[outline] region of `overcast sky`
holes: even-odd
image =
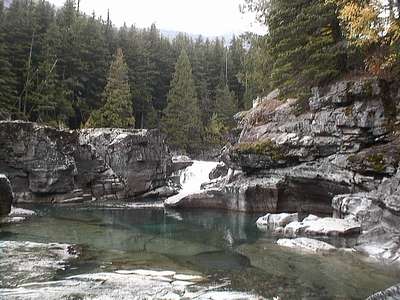
[[[208,36],[215,36],[233,32],[238,33],[249,31],[261,33],[262,29],[254,21],[254,17],[249,15],[242,15],[239,10],[239,5],[243,0],[81,0],[81,10],[87,13],[91,13],[95,11],[97,15],[101,15],[105,18],[108,7],[110,9],[111,17],[114,24],[118,26],[122,25],[124,21],[129,25],[135,24],[138,27],[148,27],[154,22],[160,29],[180,31],[196,34],[202,34]],[[60,7],[64,2],[64,0],[51,0],[49,1]]]

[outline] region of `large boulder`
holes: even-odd
[[[171,163],[171,158],[164,142],[164,136],[157,130],[134,130],[112,129],[86,129],[79,132],[80,145],[92,145],[102,159],[115,173],[122,182],[124,187],[126,197],[133,197],[155,189],[165,185],[168,175],[168,168]]]
[[[400,170],[396,175],[389,179],[384,179],[381,185],[375,190],[368,193],[362,193],[342,195],[336,196],[333,200],[334,215],[341,218],[355,220],[361,224],[362,234],[358,237],[357,249],[370,255],[380,260],[392,263],[395,262],[400,263],[400,244],[399,240],[400,232],[400,220],[399,216],[400,208]]]
[[[351,236],[358,235],[361,231],[361,225],[356,221],[352,219],[326,218],[322,218],[312,215],[309,216],[302,221],[298,221],[298,214],[267,214],[267,215],[258,219],[257,224],[258,228],[264,231],[269,231],[281,236],[290,237],[313,236],[329,237],[330,236]]]
[[[11,207],[13,200],[13,195],[10,181],[8,179],[4,174],[0,174],[0,217],[7,216],[11,211]]]
[[[6,174],[12,183],[17,202],[55,202],[72,203],[95,200],[112,200],[131,199],[136,196],[158,188],[164,185],[169,174],[167,169],[170,164],[170,156],[164,142],[164,137],[159,131],[111,129],[101,129],[70,131],[60,130],[28,122],[6,122],[0,122],[0,170]]]

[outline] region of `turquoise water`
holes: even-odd
[[[350,254],[310,255],[301,254],[276,246],[272,238],[266,236],[255,227],[255,220],[260,216],[235,213],[208,211],[167,211],[163,209],[91,208],[75,206],[76,207],[34,207],[39,215],[24,223],[4,226],[0,228],[0,241],[27,241],[45,243],[55,242],[60,243],[76,244],[81,254],[67,269],[56,274],[54,280],[72,275],[125,269],[130,270],[140,268],[200,273],[216,280],[230,281],[230,289],[255,292],[267,298],[279,296],[283,299],[364,299],[376,291],[386,288],[400,281],[400,272],[395,269],[365,262],[361,257]]]

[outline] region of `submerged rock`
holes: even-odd
[[[307,238],[298,238],[294,239],[281,239],[277,241],[277,245],[284,247],[291,248],[302,251],[318,253],[319,252],[330,252],[335,250],[337,249],[333,246],[325,242],[313,239]]]
[[[0,272],[0,287],[7,288],[15,287],[35,281],[42,281],[51,280],[59,270],[64,270],[71,259],[77,258],[77,251],[73,251],[73,246],[65,244],[46,244],[30,242],[4,241],[0,241],[0,268],[3,272]],[[0,298],[6,297],[0,289]]]
[[[0,219],[0,224],[3,223],[19,223],[24,221],[36,215],[36,214],[34,211],[25,209],[12,207],[9,215],[1,220]]]
[[[13,201],[13,195],[10,181],[8,179],[5,175],[1,174],[0,175],[0,218],[9,214],[11,210],[11,206]]]

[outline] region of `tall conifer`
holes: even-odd
[[[192,74],[192,70],[188,55],[185,50],[182,50],[175,67],[175,72],[171,84],[171,88],[168,97],[168,105],[165,111],[165,115],[163,119],[163,128],[168,137],[168,141],[172,148],[177,149],[191,150],[197,147],[200,140],[201,130],[201,122],[199,106]]]
[[[102,127],[109,128],[113,127],[118,128],[126,128],[134,126],[135,121],[133,116],[132,107],[132,99],[128,79],[128,67],[124,60],[122,49],[118,48],[114,60],[111,65],[103,97],[104,97],[104,106],[92,114],[87,124],[87,127]]]

